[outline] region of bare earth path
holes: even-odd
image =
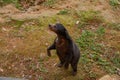
[[[113,11],[111,6],[109,5],[109,1],[107,0],[102,0],[97,2],[97,1],[95,2],[91,0],[86,0],[88,1],[82,0],[75,0],[77,1],[71,0],[65,0],[67,1],[62,1],[57,3],[56,5],[55,3],[55,7],[51,8],[47,8],[43,6],[34,6],[30,7],[27,11],[21,11],[16,8],[12,5],[8,5],[0,8],[0,23],[6,22],[11,20],[12,19],[19,20],[34,19],[39,18],[41,16],[49,16],[54,15],[59,12],[59,11],[67,8],[68,9],[83,10],[93,10],[100,11],[102,16],[106,18],[105,19],[108,21],[115,22],[120,22],[120,14],[119,16],[120,10],[114,11]]]

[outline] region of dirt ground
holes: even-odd
[[[79,73],[76,77],[70,76],[71,69],[67,70],[69,71],[63,72],[66,70],[57,68],[56,66],[58,59],[54,53],[55,53],[53,50],[52,58],[48,57],[46,54],[46,49],[51,43],[55,37],[55,34],[49,31],[47,27],[49,20],[45,22],[44,18],[48,17],[55,16],[62,10],[66,9],[71,10],[83,11],[92,10],[99,11],[106,21],[107,22],[116,23],[120,23],[120,10],[116,10],[115,12],[109,4],[109,0],[81,0],[61,0],[56,3],[55,3],[53,7],[48,7],[41,5],[31,6],[27,9],[25,10],[21,10],[17,8],[12,4],[9,4],[0,8],[0,76],[9,77],[18,77],[26,78],[32,80],[80,80],[78,79],[85,80],[108,80],[105,78],[100,78],[103,76],[107,74],[107,73],[97,69],[94,70],[100,74],[101,75],[97,77],[97,79],[88,77],[84,74],[82,74],[84,71],[83,72],[80,64],[78,68]],[[108,43],[108,46],[112,46],[116,48],[114,49],[120,51],[120,46],[116,44],[120,44],[120,40],[119,42],[120,37],[120,33],[119,31],[108,29],[110,30],[106,30],[106,34],[105,39],[107,45]],[[71,21],[67,20],[66,21],[68,25],[68,27],[67,25],[68,30],[73,38],[73,39],[76,38],[75,34],[80,35],[82,31],[80,30],[76,30],[76,28],[74,27],[70,27],[68,23]],[[37,23],[36,19],[42,22],[43,24]],[[19,25],[22,24],[23,22],[22,28],[19,28]],[[115,80],[120,80],[118,75]],[[66,22],[61,18],[61,22]],[[30,26],[34,25],[35,27],[33,28]],[[66,17],[64,18],[68,19],[70,18]],[[45,26],[41,27],[37,25]],[[18,26],[16,28],[15,24],[16,25]],[[83,77],[84,75],[84,78],[80,78]],[[74,21],[74,19],[71,20]]]
[[[102,16],[106,18],[105,19],[109,22],[120,22],[120,14],[119,16],[120,10],[114,11],[113,11],[111,6],[109,4],[109,0],[102,0],[97,2],[97,1],[95,2],[91,0],[86,1],[82,0],[81,1],[77,0],[76,1],[72,0],[67,0],[65,1],[60,1],[56,4],[55,5],[54,7],[50,8],[39,5],[29,7],[26,11],[23,11],[19,10],[13,5],[12,4],[4,6],[0,8],[0,21],[1,23],[10,21],[12,19],[18,20],[33,19],[39,18],[41,16],[51,16],[57,14],[59,11],[67,8],[68,9],[83,10],[92,10],[101,11]]]

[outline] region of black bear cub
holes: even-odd
[[[49,47],[48,46],[47,52],[48,56],[51,56],[50,50],[56,49],[57,55],[59,57],[60,63],[59,62],[58,67],[62,67],[63,66],[67,69],[69,66],[70,63],[73,70],[72,74],[75,75],[77,74],[77,67],[80,56],[80,51],[76,44],[75,44],[69,35],[68,32],[62,24],[58,23],[57,23],[53,25],[49,24],[49,29],[54,32],[55,32],[57,36],[54,41],[52,45]]]

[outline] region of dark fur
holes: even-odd
[[[80,56],[80,51],[76,44],[73,42],[67,31],[63,25],[59,23],[58,23],[54,25],[49,25],[49,29],[57,34],[57,36],[52,45],[50,47],[49,46],[47,50],[48,56],[51,56],[50,50],[56,49],[56,51],[60,61],[60,65],[59,63],[58,67],[62,67],[64,65],[65,68],[67,69],[69,66],[70,63],[73,70],[73,75],[76,75],[77,71],[77,66]]]

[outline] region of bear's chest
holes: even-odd
[[[67,55],[68,49],[68,45],[69,45],[67,40],[63,39],[58,39],[57,37],[56,42],[56,49],[59,54],[59,55],[64,56],[65,56],[66,53]]]

